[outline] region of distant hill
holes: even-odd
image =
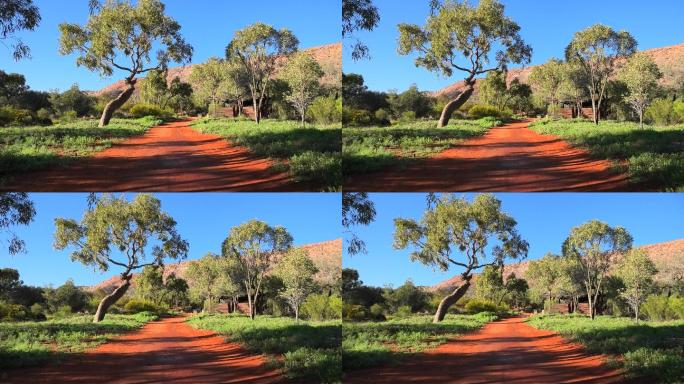
[[[308,251],[308,255],[314,262],[319,270],[318,279],[325,279],[325,275],[329,275],[332,273],[340,273],[341,268],[342,248],[342,239],[327,241],[316,243],[306,244],[299,247]],[[121,278],[117,275],[92,286],[85,287],[85,290],[90,291],[102,290],[108,293],[114,290],[121,282]],[[179,277],[184,277],[186,271],[188,266],[195,261],[182,261],[184,262],[166,264],[164,268],[164,276],[174,273]]]
[[[678,80],[684,78],[684,43],[671,46],[646,50],[644,52],[650,56],[659,67],[664,77],[660,80],[660,84],[666,86],[674,86]],[[517,78],[523,83],[527,83],[531,72],[534,66],[519,68],[513,68],[508,71],[507,83]],[[459,81],[455,83],[437,91],[430,93],[436,97],[444,95],[449,97],[453,97],[461,92],[465,85],[463,81]],[[476,81],[475,92],[477,93],[478,86]]]
[[[684,238],[671,241],[638,247],[644,250],[654,262],[659,270],[659,274],[668,272],[671,266],[684,263]],[[519,263],[509,264],[504,266],[504,276],[508,276],[512,271],[518,277],[524,277],[530,262],[530,259]],[[462,280],[461,276],[458,275],[427,288],[430,291],[436,291],[452,289],[461,284]],[[476,281],[478,275],[474,275],[473,281]],[[660,277],[656,274],[656,278]]]
[[[342,61],[342,47],[341,42],[304,49],[303,51],[309,52],[319,63],[326,74],[322,80],[322,84],[336,84],[341,81]],[[187,82],[193,68],[197,64],[189,64],[191,65],[169,68],[168,70],[167,81],[171,81],[178,76],[182,81]],[[116,93],[122,92],[126,87],[123,80],[120,80],[99,90],[91,92],[94,95],[98,96],[103,94]]]

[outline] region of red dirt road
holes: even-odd
[[[345,191],[421,191],[425,192],[510,191],[528,192],[543,191],[612,191],[628,189],[626,176],[614,173],[608,161],[592,159],[585,151],[575,148],[556,136],[539,134],[528,128],[529,122],[518,122],[490,129],[484,136],[468,140],[431,158],[419,161],[405,169],[396,169],[355,176],[345,181]]]
[[[225,339],[209,331],[197,330],[184,323],[184,318],[169,318],[147,324],[138,331],[127,334],[82,355],[75,356],[62,364],[32,369],[10,370],[7,380],[0,379],[1,383],[15,384],[24,383],[38,384],[43,383],[59,384],[94,383],[123,384],[164,383],[252,383],[263,384],[284,382],[279,373],[264,366],[265,361],[261,356],[248,354],[238,344],[225,342]]]
[[[188,126],[188,121],[165,124],[149,129],[145,134],[125,140],[87,159],[79,160],[68,166],[17,175],[3,186],[3,190],[36,192],[47,191],[72,192],[171,191],[177,192],[194,191],[290,191],[306,189],[306,186],[295,184],[285,172],[275,172],[269,168],[273,163],[267,159],[257,157],[244,148],[234,146],[219,136],[199,133]]]
[[[542,384],[575,383],[610,384],[623,382],[623,377],[620,372],[606,367],[601,356],[590,355],[579,346],[568,342],[553,332],[539,330],[524,323],[524,318],[516,317],[488,324],[478,331],[456,339],[435,349],[401,361],[396,366],[392,366],[356,371],[345,379],[345,383],[365,383],[374,384],[393,383],[428,383],[471,384],[497,383],[518,384]]]

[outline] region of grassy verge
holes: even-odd
[[[250,120],[235,120],[224,118],[208,118],[194,121],[191,126],[203,133],[209,133],[221,136],[238,145],[246,147],[259,156],[268,157],[279,161],[278,167],[289,171],[295,180],[312,184],[314,188],[326,191],[336,191],[341,189],[342,181],[342,162],[340,154],[341,132],[340,126],[312,127],[302,128],[298,122],[288,121],[264,120],[258,125]]]
[[[585,316],[563,315],[548,315],[544,316],[533,316],[527,322],[537,328],[553,330],[565,337],[582,344],[589,350],[596,353],[622,356],[616,360],[616,364],[621,365],[628,376],[648,378],[649,382],[670,383],[682,383],[684,379],[684,321],[656,322],[642,322],[637,325],[632,319],[600,316],[593,321]]]
[[[497,315],[490,313],[481,313],[474,315],[458,315],[448,314],[443,322],[432,324],[432,316],[426,315],[417,315],[404,319],[399,319],[379,322],[343,323],[343,369],[356,369],[372,367],[389,362],[397,361],[401,358],[414,353],[446,343],[449,339],[466,332],[478,329],[488,323],[497,319]]]
[[[14,173],[44,168],[56,164],[62,164],[78,158],[89,156],[131,136],[140,135],[150,128],[161,123],[159,119],[148,117],[137,119],[113,119],[109,126],[102,128],[97,128],[98,120],[91,119],[45,127],[22,127],[0,128],[0,174]]]
[[[437,121],[416,122],[409,125],[401,125],[389,127],[343,128],[342,138],[344,175],[350,175],[366,173],[397,165],[403,166],[417,158],[424,158],[443,151],[463,140],[482,135],[490,128],[502,123],[492,118],[485,118],[478,120],[452,120],[446,128],[437,128]]]
[[[104,321],[96,324],[92,322],[92,315],[80,315],[71,317],[40,322],[0,322],[0,368],[12,368],[30,366],[58,359],[69,353],[78,353],[101,344],[122,333],[136,329],[148,322],[157,319],[156,315],[148,313],[139,313],[135,315],[118,315],[108,314]]]
[[[244,345],[246,349],[256,353],[264,353],[272,356],[274,364],[283,370],[284,374],[289,378],[301,381],[310,381],[324,383],[336,383],[341,382],[342,369],[342,358],[340,349],[341,333],[341,321],[315,322],[301,321],[297,323],[292,319],[288,318],[265,316],[259,316],[253,321],[242,315],[214,314],[216,315],[199,315],[188,319],[189,323],[196,328],[213,330],[231,340]]]
[[[599,126],[587,121],[576,121],[570,120],[548,121],[544,120],[532,124],[532,129],[540,133],[557,135],[574,145],[586,149],[595,157],[614,161],[619,171],[627,172],[632,182],[652,188],[667,191],[684,191],[684,125],[668,127],[647,127],[641,130],[637,123],[621,123],[610,121],[601,122]],[[626,166],[621,165],[626,162]]]

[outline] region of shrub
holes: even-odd
[[[366,110],[346,108],[343,111],[342,123],[346,127],[355,127],[370,126],[373,121],[370,111]]]
[[[380,304],[376,303],[370,306],[370,313],[373,319],[379,321],[383,321],[386,319],[385,316],[385,311],[384,307]]]
[[[469,109],[468,114],[471,118],[476,119],[480,119],[486,117],[491,117],[502,120],[509,119],[511,118],[511,113],[508,111],[502,111],[495,107],[489,105],[475,104]]]
[[[674,296],[669,298],[669,307],[673,317],[676,317],[677,319],[684,320],[684,297],[678,297]]]
[[[390,116],[389,112],[382,108],[375,111],[375,119],[378,124],[385,126],[390,124]]]
[[[411,307],[407,305],[403,306],[401,306],[397,308],[397,309],[393,315],[397,318],[407,318],[411,316],[412,312]]]
[[[0,126],[15,125],[31,125],[34,120],[32,116],[31,111],[24,109],[15,108],[10,106],[4,106],[0,108]]]
[[[471,299],[465,306],[465,310],[469,313],[475,314],[483,312],[492,312],[496,313],[502,310],[502,308],[498,306],[494,303],[488,300],[476,299]]]
[[[338,319],[341,317],[342,307],[342,301],[340,297],[335,295],[331,296],[324,294],[311,294],[306,300],[302,306],[302,314],[315,321],[321,321],[334,319]]]
[[[360,305],[356,305],[344,303],[342,312],[343,316],[343,321],[362,321],[368,319],[369,317],[368,311],[366,307]]]
[[[336,99],[332,97],[319,97],[315,99],[309,108],[308,114],[310,119],[319,124],[326,124],[339,123],[341,119],[341,99]]]
[[[169,113],[156,106],[149,104],[141,103],[137,103],[131,107],[130,112],[134,117],[139,118],[148,116],[157,117],[167,117]]]
[[[19,321],[27,319],[28,315],[26,309],[22,305],[0,302],[0,320],[9,321]]]
[[[71,111],[66,111],[59,116],[60,123],[70,123],[76,121],[78,117],[76,111],[70,110]]]
[[[132,299],[127,303],[125,304],[124,308],[126,312],[133,314],[144,312],[159,313],[164,312],[162,308],[151,302],[146,300]]]
[[[341,157],[331,153],[324,153],[308,151],[303,153],[292,156],[290,160],[290,170],[294,178],[300,181],[317,181],[329,186],[341,185],[342,175],[342,161]]]
[[[415,122],[417,117],[416,118],[416,113],[413,111],[404,111],[406,112],[402,112],[399,118],[399,123],[404,124],[409,124]]]
[[[644,378],[658,378],[657,382],[668,383],[681,383],[681,380],[684,376],[684,348],[680,348],[676,349],[661,349],[641,348],[628,352],[624,354],[624,364],[626,369],[632,376],[636,376]]]
[[[645,115],[648,120],[657,125],[668,125],[672,124],[676,122],[675,108],[675,104],[672,100],[668,99],[655,99],[651,104],[645,111]]]
[[[658,295],[650,295],[647,299],[642,305],[641,310],[645,317],[652,321],[662,321],[667,320],[673,317],[669,307],[668,298],[664,296]]]

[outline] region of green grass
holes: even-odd
[[[548,121],[544,120],[532,124],[532,129],[540,133],[557,135],[574,145],[588,150],[594,157],[604,159],[613,160],[616,168],[620,171],[627,173],[632,183],[652,189],[667,191],[684,191],[684,125],[665,127],[652,127],[648,126],[642,129],[635,123],[607,121],[602,122],[597,126],[588,121],[578,121],[568,120]]]
[[[278,161],[277,170],[288,170],[293,178],[298,181],[310,184],[315,189],[325,191],[336,191],[341,190],[342,180],[342,162],[340,154],[341,132],[339,125],[318,127],[309,126],[302,128],[298,122],[288,121],[264,120],[258,125],[250,120],[234,120],[226,118],[208,118],[194,121],[191,126],[203,133],[210,133],[224,137],[234,143],[247,148],[258,156],[268,157]]]
[[[362,174],[375,171],[394,166],[404,166],[418,158],[424,158],[443,151],[464,140],[482,135],[490,128],[502,123],[492,118],[485,118],[478,120],[452,120],[446,128],[437,128],[437,121],[420,121],[405,125],[401,124],[396,126],[384,127],[344,128],[342,132],[343,161],[344,175]]]
[[[158,119],[150,117],[138,119],[112,119],[110,125],[104,128],[97,128],[98,120],[91,119],[49,126],[18,127],[0,128],[0,174],[8,174],[40,169],[57,164],[64,164],[79,158],[89,156],[129,137],[142,134],[148,129],[163,122]]]
[[[102,322],[96,324],[92,322],[92,315],[79,315],[61,319],[57,319],[40,322],[0,322],[0,368],[12,368],[37,365],[45,362],[60,359],[67,354],[81,352],[106,342],[113,337],[122,333],[136,329],[148,322],[157,319],[156,315],[148,313],[140,313],[135,315],[120,315],[108,314]]]
[[[648,378],[649,382],[670,383],[684,383],[684,320],[664,322],[641,322],[637,325],[632,319],[603,316],[599,316],[593,321],[585,316],[567,315],[532,316],[527,322],[534,327],[556,331],[563,336],[586,346],[591,352],[613,355],[620,355],[621,358],[616,359],[616,364],[623,366],[627,375],[631,377]]]
[[[243,315],[213,314],[215,315],[198,315],[188,319],[188,323],[197,328],[212,330],[224,336],[229,340],[243,344],[247,350],[257,353],[264,353],[271,356],[274,364],[283,370],[284,374],[290,379],[328,383],[341,383],[342,369],[342,359],[340,347],[341,337],[341,321],[313,322],[301,321],[297,323],[292,319],[288,318],[267,316],[257,316],[254,321]]]
[[[445,343],[450,339],[466,332],[476,330],[488,323],[497,319],[497,315],[490,313],[480,313],[475,315],[460,315],[448,314],[443,322],[432,324],[432,315],[415,315],[408,318],[377,322],[344,323],[342,334],[343,364],[345,370],[371,367],[390,362],[396,362],[405,357]]]

